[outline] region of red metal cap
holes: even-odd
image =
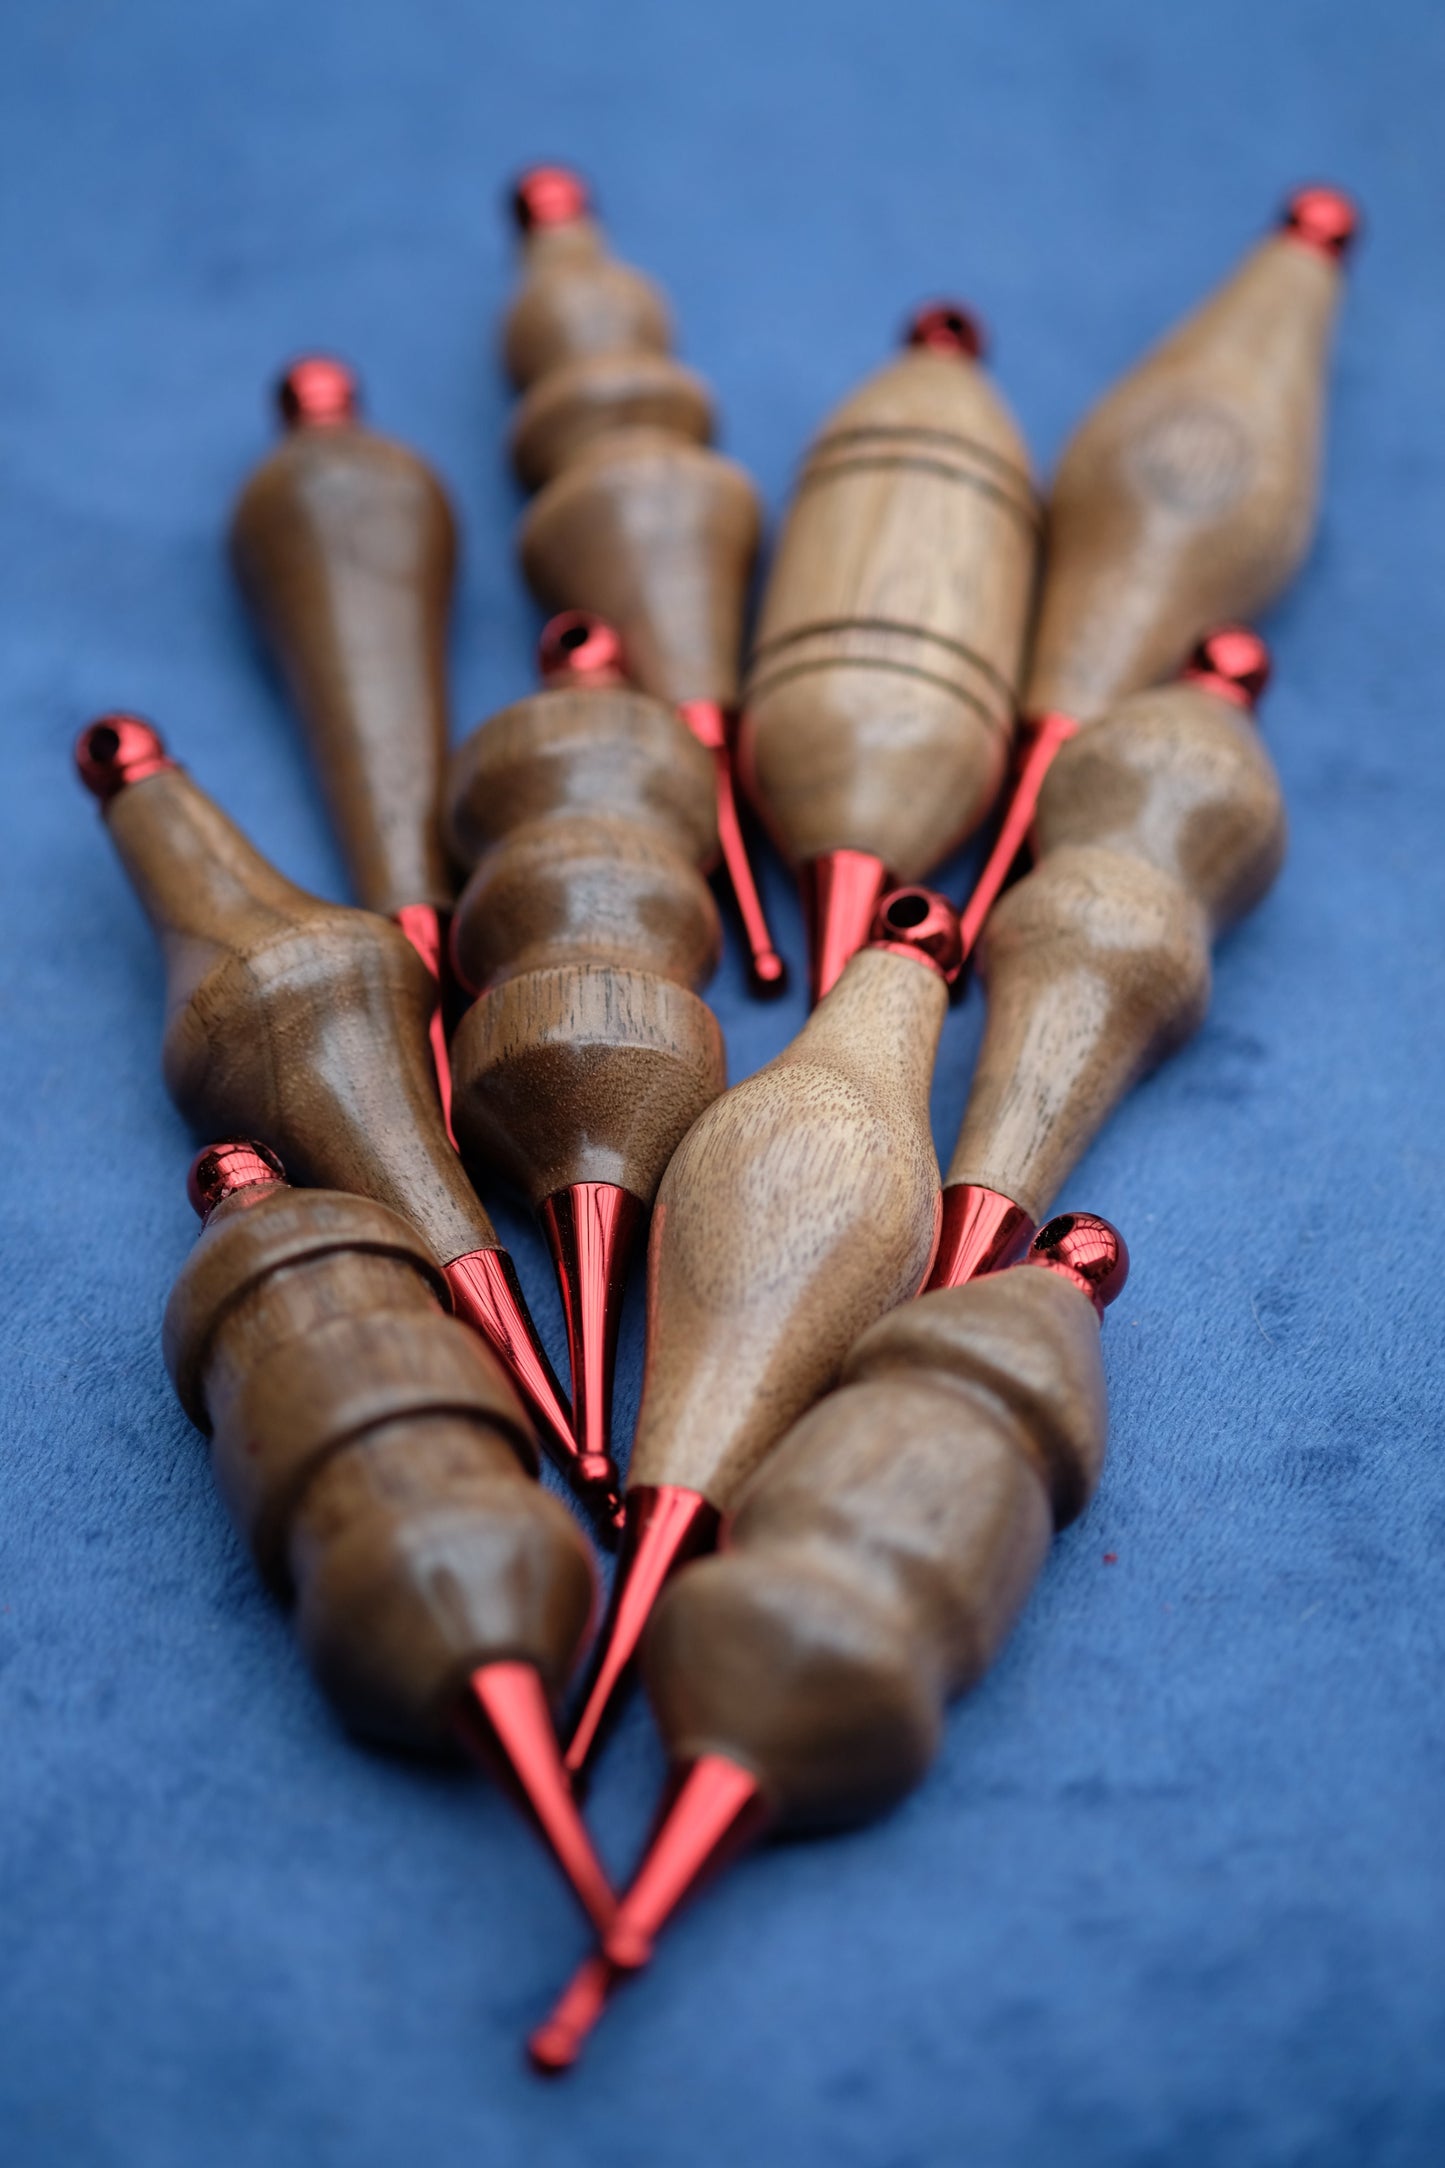
[[[1281,218],[1281,228],[1287,238],[1322,255],[1331,261],[1339,261],[1348,253],[1357,238],[1361,222],[1357,205],[1342,191],[1329,186],[1311,185],[1297,190],[1288,200]]]
[[[177,764],[167,755],[163,741],[152,725],[134,714],[115,712],[98,719],[82,731],[76,743],[74,758],[77,771],[86,788],[104,805],[123,789],[153,774],[174,769]]]
[[[590,215],[592,204],[589,187],[574,170],[561,166],[539,166],[526,171],[515,185],[512,195],[512,210],[517,225],[523,233],[542,227],[572,222]]]
[[[1102,1319],[1103,1309],[1115,1300],[1124,1287],[1129,1271],[1129,1254],[1122,1235],[1109,1222],[1091,1213],[1064,1213],[1048,1221],[1034,1237],[1024,1264],[1050,1270],[1071,1280],[1087,1294]]]
[[[554,616],[544,625],[538,644],[538,673],[543,686],[556,687],[578,684],[594,687],[625,684],[620,637],[612,626],[599,616],[581,611],[567,611]]]
[[[957,913],[949,900],[922,885],[897,888],[882,898],[873,921],[868,947],[906,956],[934,970],[950,988],[957,983],[964,962]]]
[[[982,323],[974,313],[955,302],[942,301],[930,304],[919,309],[910,320],[904,342],[911,347],[923,347],[942,353],[974,360],[981,360],[987,352],[987,337]]]
[[[1010,1198],[985,1186],[968,1183],[951,1183],[943,1189],[939,1244],[925,1292],[964,1285],[971,1280],[1002,1269],[1015,1262],[1034,1230],[1030,1216]]]
[[[615,1916],[616,1902],[579,1812],[566,1776],[542,1678],[530,1662],[500,1659],[477,1668],[468,1681],[469,1696],[455,1719],[463,1740],[486,1761],[527,1812],[599,1934],[606,1934]]]
[[[890,885],[890,876],[882,861],[870,853],[846,848],[831,851],[805,863],[799,876],[809,933],[814,1001],[821,999],[836,982],[851,956],[867,942],[880,899]]]
[[[210,1145],[198,1151],[187,1173],[187,1199],[204,1224],[223,1201],[243,1190],[286,1185],[287,1178],[280,1159],[259,1141],[236,1139]]]
[[[1213,695],[1247,710],[1253,710],[1267,686],[1271,673],[1271,657],[1265,641],[1249,627],[1228,623],[1209,632],[1195,648],[1182,673],[1183,679],[1198,684]]]
[[[288,429],[337,427],[355,422],[359,409],[359,386],[354,372],[341,360],[321,355],[310,355],[297,360],[278,381],[276,397],[279,414]]]

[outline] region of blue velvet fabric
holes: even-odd
[[[1206,8],[1059,0],[763,0],[497,4],[49,0],[7,10],[0,46],[0,692],[5,726],[4,1341],[0,1511],[0,2155],[10,2168],[815,2163],[833,2168],[1416,2164],[1445,2159],[1440,1366],[1442,779],[1442,12],[1433,0],[1217,0]],[[690,1913],[569,2082],[548,2090],[518,2053],[586,1939],[550,1868],[484,1781],[372,1755],[340,1735],[228,1527],[160,1364],[158,1312],[195,1229],[181,1190],[190,1144],[158,1080],[158,960],[68,756],[79,723],[118,702],[153,713],[197,776],[293,877],[340,896],[342,875],[296,735],[232,597],[220,536],[234,489],[271,436],[263,392],[284,357],[319,342],[359,362],[377,423],[417,443],[450,478],[468,533],[454,653],[458,728],[527,687],[537,619],[514,566],[494,325],[512,273],[500,192],[519,165],[551,155],[594,175],[617,246],[672,289],[686,353],[719,387],[729,442],[777,505],[817,419],[881,356],[916,299],[958,291],[991,323],[997,371],[1045,467],[1081,411],[1163,326],[1228,269],[1297,179],[1336,178],[1359,191],[1370,219],[1341,328],[1323,531],[1302,579],[1268,625],[1278,666],[1264,721],[1293,809],[1293,853],[1276,893],[1223,950],[1204,1032],[1114,1120],[1067,1190],[1127,1231],[1135,1275],[1106,1328],[1114,1443],[1100,1500],[1060,1544],[1009,1652],[951,1723],[939,1767],[903,1811],[859,1835],[762,1852]],[[640,1706],[603,1763],[591,1810],[607,1861],[629,1868],[662,1767]],[[750,1006],[732,955],[715,987],[736,1078],[784,1043],[803,1005]],[[948,1144],[980,1027],[977,996],[949,1020],[935,1103]],[[560,1320],[537,1237],[504,1203],[498,1215],[558,1356]],[[795,964],[802,928],[780,867],[765,866],[768,901]],[[619,1394],[623,1436],[637,1392],[640,1319],[633,1308]]]

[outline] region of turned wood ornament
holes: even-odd
[[[1103,1220],[1065,1214],[1043,1231],[1025,1266],[894,1309],[863,1334],[846,1357],[840,1387],[801,1418],[746,1486],[717,1555],[679,1573],[660,1603],[644,1644],[645,1680],[676,1775],[674,1799],[610,1929],[531,2046],[547,2068],[570,2064],[616,1978],[647,1963],[658,1931],[698,1882],[766,1827],[817,1828],[855,1822],[886,1810],[920,1782],[938,1751],[946,1702],[972,1688],[997,1655],[1042,1567],[1052,1535],[1085,1507],[1101,1474],[1108,1418],[1097,1322],[1128,1272],[1123,1242]]]
[[[780,991],[786,974],[767,929],[738,824],[729,751],[729,716],[736,705],[744,604],[762,526],[758,495],[744,470],[712,450],[713,408],[707,386],[671,354],[671,316],[659,289],[641,273],[611,256],[578,176],[547,167],[525,175],[513,199],[522,242],[522,277],[503,329],[508,370],[522,394],[511,435],[518,476],[535,494],[518,538],[523,565],[534,592],[548,608],[594,613],[617,630],[629,675],[642,690],[676,706],[715,759],[721,846],[749,945],[754,982],[760,991]]]
[[[1111,1111],[1143,1074],[1181,1046],[1204,1020],[1211,988],[1210,943],[1264,896],[1284,860],[1286,826],[1279,783],[1260,739],[1252,705],[1268,674],[1265,644],[1244,628],[1224,628],[1203,642],[1185,676],[1173,686],[1136,694],[1062,744],[1042,785],[1035,817],[1036,868],[1005,895],[987,920],[978,959],[988,1003],[983,1042],[947,1180],[944,1226],[933,1284],[954,1284],[1015,1254]]]
[[[539,1419],[559,1463],[588,1495],[593,1476],[579,1461],[565,1405],[526,1312],[509,1259],[447,1138],[428,1045],[436,984],[412,946],[387,918],[319,901],[278,874],[217,806],[168,756],[155,729],[138,718],[115,714],[82,732],[76,755],[82,778],[102,803],[107,829],[161,946],[168,983],[162,1073],[184,1119],[202,1134],[256,1135],[303,1184],[358,1193],[390,1207],[415,1226],[445,1270],[455,1309],[491,1341]]]
[[[661,1582],[682,1557],[704,1546],[747,1480],[795,1418],[834,1383],[847,1350],[871,1321],[918,1292],[937,1241],[939,1180],[929,1123],[929,1084],[957,954],[957,917],[942,899],[912,888],[884,900],[875,944],[858,953],[795,1040],[767,1066],[723,1095],[694,1124],[669,1164],[657,1197],[648,1257],[648,1346],[642,1400],[629,1468],[622,1568],[583,1712],[568,1748],[569,1766],[581,1770],[597,1742]]]
[[[550,1717],[592,1613],[594,1578],[586,1543],[566,1509],[537,1485],[533,1433],[503,1372],[474,1335],[443,1313],[447,1283],[418,1234],[386,1206],[354,1195],[289,1189],[278,1161],[258,1143],[206,1147],[192,1169],[191,1193],[205,1228],[170,1296],[162,1332],[166,1363],[185,1411],[209,1439],[217,1485],[264,1578],[294,1608],[300,1641],[316,1677],[348,1725],[373,1740],[426,1752],[468,1739],[489,1745],[545,1833],[578,1894],[600,1928],[611,1917],[611,1897],[572,1801]]]
[[[561,1281],[572,1355],[574,1430],[586,1450],[606,1454],[613,1362],[629,1251],[677,1144],[726,1083],[722,1032],[698,991],[715,970],[721,939],[715,902],[701,870],[716,851],[713,765],[672,708],[626,685],[614,632],[597,619],[570,612],[545,628],[539,656],[544,689],[496,714],[459,748],[451,764],[445,823],[454,857],[471,872],[452,925],[456,976],[481,995],[460,1023],[452,1047],[455,1128],[464,1154],[508,1176],[542,1218]]]
[[[997,795],[1006,765],[1035,579],[1041,517],[1019,428],[980,363],[981,333],[964,310],[941,304],[918,313],[903,349],[831,414],[805,461],[770,570],[745,688],[739,747],[740,774],[783,851],[802,874],[811,930],[815,993],[825,992],[867,934],[881,893],[894,882],[919,880],[976,828]]]

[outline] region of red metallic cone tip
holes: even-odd
[[[1243,708],[1253,709],[1268,685],[1271,672],[1271,657],[1265,641],[1249,627],[1229,623],[1210,632],[1198,643],[1181,675],[1218,697]]]
[[[543,628],[538,645],[538,674],[545,687],[560,687],[572,684],[591,686],[616,686],[626,683],[620,638],[614,628],[598,615],[580,611],[569,611],[553,616]]]
[[[444,1008],[444,963],[450,952],[445,913],[433,904],[417,903],[400,906],[393,915],[395,923],[437,982],[437,996],[427,1031],[445,1127],[453,1149],[458,1148],[452,1122],[453,1087]]]
[[[991,850],[960,918],[960,937],[965,960],[972,955],[989,914],[1026,842],[1043,783],[1060,747],[1079,730],[1077,720],[1062,711],[1048,711],[1022,721],[1022,760]]]
[[[571,2066],[599,2017],[616,1982],[649,1963],[658,1934],[687,1899],[761,1833],[772,1816],[760,1785],[751,1772],[722,1754],[698,1758],[682,1776],[639,1871],[602,1940],[601,1951],[586,1959],[547,2020],[533,2035],[528,2047],[535,2065],[551,2073]]]
[[[277,407],[287,429],[337,427],[355,422],[359,409],[359,386],[354,372],[341,360],[321,355],[308,355],[293,363],[279,380],[276,393]]]
[[[1298,190],[1288,199],[1280,225],[1288,238],[1334,261],[1342,261],[1353,245],[1360,230],[1360,214],[1354,201],[1341,190],[1329,186],[1311,185]]]
[[[712,1546],[720,1516],[703,1494],[680,1485],[640,1486],[629,1492],[623,1526],[623,1541],[609,1610],[591,1669],[582,1710],[566,1749],[566,1767],[575,1777],[581,1774],[598,1748],[608,1719],[615,1713],[623,1685],[631,1673],[647,1622],[665,1583],[681,1564]]]
[[[574,222],[589,215],[592,208],[590,191],[580,175],[565,166],[537,166],[524,173],[515,185],[511,201],[515,222],[523,233],[541,227]]]
[[[678,713],[700,743],[712,753],[715,767],[717,821],[720,853],[731,886],[748,953],[750,978],[754,994],[772,999],[786,990],[787,968],[772,939],[748,852],[738,804],[728,714],[718,702],[698,699],[679,703]]]
[[[543,1442],[558,1469],[605,1529],[615,1526],[621,1503],[616,1472],[611,1463],[592,1463],[579,1451],[561,1390],[528,1313],[512,1261],[503,1249],[472,1251],[443,1267],[456,1314],[486,1338],[543,1429]]]
[[[96,720],[82,731],[75,745],[75,766],[83,784],[104,805],[123,789],[155,773],[174,769],[176,764],[167,754],[163,740],[151,724],[131,713],[114,712]]]
[[[974,313],[957,303],[944,301],[926,305],[915,312],[907,327],[904,342],[911,347],[921,347],[942,353],[971,360],[981,360],[987,352],[987,337],[982,323]]]
[[[221,1203],[242,1190],[286,1186],[286,1174],[279,1158],[261,1142],[235,1139],[202,1147],[191,1162],[186,1183],[188,1201],[204,1225]]]
[[[1016,1261],[1028,1243],[1034,1224],[1028,1214],[1010,1198],[983,1185],[952,1183],[943,1188],[939,1246],[924,1292],[963,1285],[971,1280],[1002,1269]]]
[[[617,1342],[630,1258],[646,1212],[641,1202],[621,1185],[582,1181],[543,1200],[539,1213],[557,1273],[566,1321],[572,1389],[573,1429],[580,1451],[582,1476],[605,1479],[615,1491],[618,1481],[609,1446],[610,1417]]]
[[[1080,1212],[1060,1214],[1048,1221],[1034,1237],[1024,1264],[1054,1271],[1071,1280],[1088,1295],[1101,1319],[1105,1308],[1121,1293],[1129,1273],[1129,1254],[1122,1235],[1109,1222],[1093,1214]]]
[[[935,971],[951,989],[956,985],[962,970],[963,958],[958,915],[949,900],[937,892],[921,886],[897,888],[882,898],[873,921],[868,946],[907,956]]]
[[[813,859],[803,867],[800,878],[808,923],[814,1001],[821,999],[836,982],[851,956],[866,944],[878,905],[889,884],[889,873],[881,860],[869,853],[842,848]]]
[[[469,1678],[469,1701],[458,1723],[465,1740],[493,1767],[527,1812],[599,1934],[606,1935],[615,1915],[615,1899],[580,1816],[563,1764],[543,1683],[534,1665],[519,1661],[499,1661],[478,1668]]]

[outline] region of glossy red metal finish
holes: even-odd
[[[434,905],[417,903],[400,907],[394,914],[394,921],[437,982],[437,997],[431,1018],[428,1035],[447,1134],[454,1149],[458,1147],[452,1124],[452,1079],[444,1009],[446,988],[445,967],[448,954],[447,915]]]
[[[354,372],[344,363],[329,356],[310,355],[297,360],[280,379],[276,390],[277,407],[287,429],[339,427],[355,423],[359,409],[359,386]]]
[[[1121,1293],[1129,1273],[1129,1254],[1122,1235],[1109,1222],[1093,1214],[1080,1212],[1055,1215],[1035,1235],[1023,1263],[1054,1272],[1070,1280],[1088,1295],[1101,1319],[1105,1308]]]
[[[575,1777],[583,1771],[600,1744],[607,1721],[615,1711],[622,1688],[632,1671],[645,1627],[665,1583],[679,1566],[713,1546],[719,1523],[719,1512],[701,1493],[680,1485],[638,1486],[628,1492],[623,1527],[623,1541],[607,1619],[594,1657],[582,1710],[566,1747],[566,1767]]]
[[[468,1696],[457,1716],[457,1730],[469,1748],[487,1763],[527,1812],[597,1931],[605,1936],[615,1916],[616,1901],[580,1816],[562,1760],[543,1681],[534,1666],[521,1661],[497,1661],[475,1669],[468,1682]]]
[[[1035,1225],[1028,1214],[1010,1198],[981,1184],[948,1184],[942,1191],[942,1221],[937,1252],[924,1292],[958,1286],[1014,1263],[1027,1245]]]
[[[168,755],[159,733],[144,719],[122,711],[102,716],[81,732],[74,750],[75,766],[83,784],[104,806],[123,789],[151,775],[178,767]]]
[[[574,170],[560,166],[537,166],[524,173],[513,188],[512,209],[518,227],[524,232],[540,227],[573,222],[589,215],[592,205],[588,186]]]
[[[444,1274],[451,1292],[454,1312],[486,1339],[542,1428],[544,1445],[555,1465],[604,1527],[615,1527],[620,1508],[615,1472],[610,1462],[586,1458],[577,1446],[561,1389],[529,1316],[510,1255],[500,1248],[473,1252],[445,1264]]]
[[[911,319],[905,335],[905,343],[911,347],[920,347],[971,360],[981,360],[987,350],[987,338],[981,322],[972,312],[956,302],[938,302],[921,307]]]
[[[959,920],[964,958],[972,955],[983,926],[1028,838],[1043,781],[1060,747],[1079,730],[1077,720],[1059,711],[1050,711],[1023,721],[1024,745],[1012,791],[992,848]]]
[[[649,1963],[657,1936],[680,1907],[703,1883],[719,1872],[764,1831],[773,1816],[756,1778],[744,1767],[719,1753],[695,1761],[681,1779],[633,1884],[618,1905],[599,1952],[586,1959],[547,2020],[533,2035],[528,2046],[534,2064],[552,2074],[573,2064],[616,1982]]]
[[[807,862],[801,870],[800,881],[809,937],[813,1000],[820,1000],[836,982],[851,956],[867,943],[878,905],[892,881],[884,862],[868,852],[840,848]]]
[[[866,946],[906,957],[936,972],[950,988],[956,986],[963,964],[958,915],[951,903],[939,893],[922,886],[895,888],[880,901]]]
[[[607,1465],[615,1489],[619,1482],[608,1444],[617,1340],[630,1260],[646,1211],[640,1200],[618,1184],[582,1181],[543,1199],[539,1213],[559,1281],[567,1328],[572,1389],[573,1428],[586,1466]]]
[[[598,616],[583,611],[568,611],[553,616],[544,626],[538,644],[538,674],[543,685],[550,688],[567,686],[610,687],[626,684],[620,637],[612,626]]]
[[[1269,682],[1272,661],[1265,641],[1249,627],[1229,623],[1214,629],[1197,644],[1181,675],[1215,697],[1252,712]]]
[[[747,851],[736,794],[730,730],[726,711],[715,702],[697,700],[680,703],[679,712],[700,743],[713,753],[716,781],[717,816],[721,857],[728,874],[748,950],[750,979],[755,993],[768,999],[786,990],[786,965],[773,943]]]
[[[1324,256],[1329,261],[1339,261],[1347,254],[1357,237],[1360,225],[1360,214],[1354,201],[1341,190],[1327,186],[1313,185],[1296,190],[1287,203],[1280,222],[1285,237]]]
[[[287,1178],[280,1159],[262,1143],[237,1138],[203,1147],[195,1156],[188,1171],[186,1187],[188,1201],[204,1225],[222,1202],[242,1191],[286,1185]]]

